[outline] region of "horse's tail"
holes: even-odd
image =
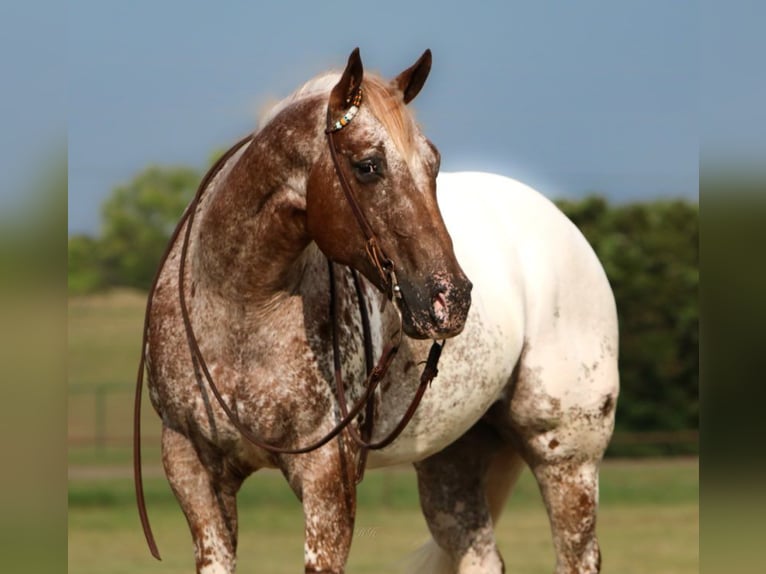
[[[406,574],[450,574],[453,572],[452,561],[448,554],[432,538],[423,545],[412,553],[408,558],[405,570]]]
[[[505,451],[501,453],[492,460],[487,472],[485,489],[489,510],[494,524],[497,524],[513,487],[517,480],[524,465],[520,456],[514,452]],[[409,556],[406,565],[406,574],[453,574],[454,566],[449,555],[432,538]]]

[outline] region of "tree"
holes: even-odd
[[[166,167],[152,166],[139,173],[130,183],[116,187],[102,208],[103,229],[99,243],[100,261],[106,284],[148,289],[153,279],[162,254],[173,231],[185,208],[195,192],[201,176],[197,171],[187,167]]]
[[[68,289],[70,293],[83,294],[95,292],[106,287],[106,283],[101,263],[100,244],[98,240],[86,235],[75,235],[68,238]]]
[[[677,430],[697,427],[699,422],[698,375],[699,348],[698,272],[699,256],[698,206],[682,201],[666,201],[610,207],[602,198],[590,197],[579,202],[561,201],[558,205],[582,231],[593,247],[605,268],[614,292],[619,316],[621,395],[618,405],[616,428],[624,430]]]
[[[696,429],[699,421],[699,352],[698,267],[699,257],[698,206],[681,200],[612,206],[603,197],[591,196],[578,201],[559,201],[558,205],[588,239],[603,264],[615,295],[620,323],[620,360],[621,392],[617,414],[617,429],[625,431]],[[142,171],[131,181],[114,189],[102,208],[102,231],[100,237],[72,236],[69,241],[69,292],[87,292],[111,286],[125,286],[148,289],[170,236],[199,183],[200,174],[192,168],[152,166]]]

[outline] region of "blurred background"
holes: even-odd
[[[240,137],[256,128],[259,113],[318,73],[343,66],[350,51],[359,45],[366,69],[391,77],[412,64],[425,48],[432,48],[435,64],[425,89],[413,104],[423,129],[442,151],[442,170],[489,170],[520,179],[556,201],[585,234],[603,261],[617,298],[621,325],[621,390],[616,433],[604,468],[600,522],[606,561],[617,571],[694,572],[697,564],[698,508],[698,166],[696,34],[692,3],[529,3],[389,2],[372,6],[355,3],[122,3],[76,1],[69,11],[68,184],[68,359],[69,568],[78,572],[119,572],[128,560],[143,572],[187,571],[191,563],[188,531],[161,473],[157,415],[145,403],[144,449],[150,510],[166,562],[156,565],[145,552],[135,516],[129,465],[132,397],[145,295],[169,235],[211,160]],[[419,513],[414,477],[407,468],[371,473],[361,488],[358,533],[348,570],[356,572],[393,571],[427,533]],[[278,474],[265,472],[249,481],[241,496],[241,568],[256,564],[272,573],[299,569],[302,541],[300,507]],[[545,514],[533,481],[526,475],[513,499],[498,536],[512,571],[549,572],[554,562]]]
[[[695,572],[698,559],[698,212],[698,158],[696,29],[692,2],[609,3],[423,2],[350,3],[132,3],[119,5],[76,1],[69,13],[70,93],[68,112],[69,203],[68,220],[69,365],[68,369],[69,567],[74,572],[118,572],[128,560],[143,572],[181,572],[190,566],[189,535],[159,467],[158,417],[145,404],[144,447],[150,510],[166,562],[155,565],[145,552],[135,516],[129,466],[132,396],[146,292],[168,237],[206,169],[218,154],[257,125],[259,114],[313,76],[328,69],[342,69],[350,50],[359,45],[366,69],[391,77],[413,63],[426,47],[434,52],[434,67],[425,88],[413,104],[423,129],[441,150],[443,170],[489,170],[524,181],[556,201],[585,234],[603,261],[617,298],[621,327],[621,387],[616,433],[604,467],[599,521],[606,563],[613,572]],[[428,535],[419,511],[413,472],[406,468],[370,473],[361,488],[358,532],[348,569],[353,572],[391,572]],[[269,572],[295,571],[300,568],[302,537],[300,507],[278,474],[265,472],[249,481],[241,495],[241,568],[258,563]],[[550,572],[554,560],[545,513],[531,475],[525,475],[497,534],[511,571]]]
[[[706,386],[707,400],[725,413],[720,425],[744,430],[760,416],[748,377],[763,371],[758,337],[763,287],[763,173],[766,126],[764,78],[758,63],[764,8],[754,2],[736,2],[721,10],[703,2],[481,2],[310,3],[104,2],[72,0],[68,6],[4,5],[1,61],[15,79],[4,84],[0,200],[3,321],[7,326],[2,347],[12,375],[11,399],[60,368],[68,384],[46,387],[38,416],[58,431],[53,442],[30,432],[31,447],[18,452],[30,471],[7,478],[20,492],[59,461],[68,467],[68,479],[57,492],[68,492],[69,572],[186,572],[193,564],[187,527],[160,471],[156,415],[145,403],[144,448],[150,513],[165,561],[156,564],[146,552],[134,505],[129,467],[132,395],[146,292],[169,234],[212,159],[255,126],[260,113],[314,75],[343,66],[350,51],[359,45],[366,69],[391,77],[411,64],[428,47],[435,53],[432,74],[413,106],[424,131],[442,151],[442,170],[488,170],[519,179],[552,198],[586,235],[603,262],[617,298],[621,328],[621,388],[615,436],[603,466],[599,526],[607,572],[696,572],[699,568],[699,191],[702,184],[708,228],[706,258],[724,273],[712,273],[702,301],[711,308],[706,332],[728,352],[733,367],[709,365],[719,384]],[[371,473],[362,484],[357,532],[349,572],[397,571],[403,558],[428,535],[418,509],[414,477],[407,468]],[[300,569],[302,549],[301,509],[279,475],[265,473],[250,480],[242,493],[241,568],[283,572]],[[534,482],[525,474],[499,525],[498,539],[510,571],[551,572],[554,563],[547,522]],[[40,361],[37,349],[66,332],[67,344],[49,361]],[[733,444],[724,432],[707,435],[733,458],[751,443]],[[24,421],[8,399],[6,423],[11,431]],[[42,444],[57,445],[42,462],[31,455]],[[753,345],[739,345],[739,336],[754,332]],[[61,507],[41,497],[39,508]],[[67,254],[56,241],[67,234]],[[67,270],[67,285],[53,279]]]

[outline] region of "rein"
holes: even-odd
[[[382,449],[389,445],[397,438],[410,422],[420,403],[427,387],[438,374],[437,366],[445,341],[441,344],[434,342],[431,348],[414,397],[401,419],[388,436],[376,442],[369,442],[372,436],[375,406],[374,396],[367,401],[363,423],[360,425],[361,433],[350,424],[346,429],[354,442],[359,446],[360,450],[356,473],[357,484],[363,479],[368,451]],[[334,371],[336,386],[336,395],[341,414],[345,419],[349,414],[344,390],[339,345],[338,310],[333,264],[328,259],[328,268],[330,277],[331,311],[333,322],[332,334]],[[370,370],[372,351],[372,342],[369,324],[369,318],[358,274],[355,270],[351,269],[362,320],[365,357],[368,368],[368,378],[372,374]],[[391,360],[398,350],[398,344],[393,349]],[[399,314],[400,328],[398,337],[401,341],[401,316]],[[386,371],[390,364],[386,364]]]
[[[162,270],[185,224],[186,226],[180,256],[178,282],[180,308],[193,361],[203,374],[211,391],[230,422],[244,438],[259,448],[275,454],[302,454],[317,450],[345,430],[360,449],[356,472],[357,483],[363,479],[368,450],[384,449],[398,437],[413,417],[429,384],[438,375],[437,364],[444,344],[433,343],[416,392],[405,414],[388,436],[376,442],[371,442],[375,409],[375,390],[388,371],[401,345],[403,329],[401,311],[399,307],[402,296],[396,275],[394,262],[385,254],[359,204],[339,160],[333,134],[353,120],[361,100],[361,88],[358,89],[349,112],[339,121],[330,125],[326,131],[331,157],[342,189],[366,240],[366,253],[379,275],[398,317],[398,330],[390,342],[386,344],[377,363],[372,367],[372,340],[368,313],[358,273],[351,269],[362,321],[367,376],[364,393],[349,410],[345,395],[340,356],[338,308],[333,264],[328,258],[328,270],[330,282],[330,311],[332,319],[333,358],[337,400],[342,419],[322,438],[306,446],[295,448],[288,448],[263,442],[241,423],[222,397],[207,366],[192,326],[184,288],[186,265],[192,227],[201,198],[209,183],[232,156],[253,139],[253,134],[241,139],[216,162],[206,174],[171,237],[150,290],[144,320],[142,348],[138,371],[134,407],[133,463],[137,503],[142,526],[150,551],[155,558],[161,559],[150,525],[146,508],[141,468],[140,429],[141,403],[152,300]],[[365,409],[361,433],[350,424],[361,412]]]

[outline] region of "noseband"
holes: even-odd
[[[364,384],[366,390],[350,410],[346,401],[342,375],[339,338],[339,319],[333,263],[328,259],[328,271],[330,282],[330,311],[332,319],[333,360],[337,399],[342,418],[325,436],[311,444],[298,448],[287,448],[264,442],[241,423],[224,400],[208,368],[192,326],[184,289],[186,262],[192,226],[201,197],[212,179],[235,153],[253,139],[253,134],[243,138],[225,153],[206,174],[171,237],[150,290],[144,320],[142,348],[138,371],[134,407],[134,447],[133,451],[134,477],[139,515],[147,543],[153,556],[160,560],[160,555],[150,526],[146,509],[142,478],[140,440],[140,411],[152,298],[165,263],[182,230],[186,226],[181,249],[178,280],[180,309],[193,359],[204,376],[211,391],[232,425],[252,444],[273,454],[302,454],[318,449],[346,430],[359,449],[356,471],[356,482],[362,481],[366,464],[368,450],[382,449],[391,444],[401,433],[413,417],[426,389],[438,373],[437,365],[444,343],[433,342],[415,394],[408,408],[395,428],[382,440],[371,442],[375,409],[374,393],[380,382],[386,375],[401,344],[403,327],[400,307],[402,295],[395,271],[395,264],[382,249],[376,235],[358,202],[338,156],[334,135],[354,118],[361,103],[362,91],[360,86],[355,95],[345,103],[350,107],[341,119],[332,123],[328,105],[328,127],[325,131],[335,171],[345,196],[365,238],[365,250],[370,261],[378,273],[388,298],[392,303],[398,318],[398,331],[385,347],[376,365],[372,365],[372,340],[369,317],[359,276],[355,269],[351,269],[362,322],[367,377]],[[364,408],[364,418],[358,431],[351,423],[361,413]]]

